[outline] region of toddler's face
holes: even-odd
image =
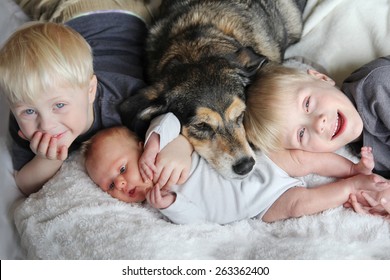
[[[102,141],[98,142],[91,158],[86,160],[86,168],[88,173],[91,178],[101,189],[109,194],[113,197],[125,202],[131,203],[144,201],[147,190],[152,187],[152,182],[144,182],[140,174],[138,166],[138,162],[143,150],[142,143],[135,140],[127,138],[122,135],[116,135]]]
[[[41,94],[33,102],[20,102],[11,105],[11,109],[19,125],[20,129],[27,140],[31,140],[36,132],[40,132],[44,134],[49,134],[52,138],[56,138],[59,147],[64,146],[69,147],[74,140],[80,135],[86,132],[91,126],[93,122],[93,106],[96,90],[96,78],[94,77],[89,85],[82,88],[76,88],[68,86],[59,86]]]
[[[331,152],[335,151],[349,143],[354,141],[361,135],[363,128],[363,123],[361,117],[352,103],[332,82],[317,79],[310,82],[306,82],[298,91],[296,102],[289,107],[285,113],[286,119],[286,137],[282,140],[285,148],[290,149],[298,149],[315,152]]]

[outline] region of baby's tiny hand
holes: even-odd
[[[160,189],[160,185],[157,183],[148,191],[146,195],[146,199],[151,206],[157,209],[164,209],[168,207],[174,202],[176,198],[175,194],[168,191],[161,191]]]

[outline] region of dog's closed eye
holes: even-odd
[[[236,120],[236,123],[239,127],[240,126],[243,124],[244,114],[243,112],[242,114],[240,114]]]
[[[193,136],[194,136],[199,139],[210,139],[210,138],[214,137],[215,133],[214,129],[207,123],[205,122],[199,122],[191,125],[190,124],[189,133]]]
[[[194,127],[198,129],[198,130],[205,131],[205,132],[208,131],[213,131],[212,127],[208,124],[205,122],[202,122],[194,124]]]

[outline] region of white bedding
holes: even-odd
[[[255,220],[246,220],[223,226],[213,224],[191,225],[175,225],[163,220],[158,212],[144,205],[132,205],[119,202],[99,190],[90,180],[85,173],[80,155],[76,153],[64,165],[58,174],[37,193],[18,203],[17,208],[14,213],[15,221],[27,258],[36,259],[390,259],[390,223],[376,217],[359,215],[350,210],[339,208],[326,211],[320,214],[268,224]],[[323,65],[338,84],[355,68],[379,56],[390,54],[390,33],[387,29],[390,3],[386,0],[367,1],[363,0],[309,0],[305,15],[305,26],[302,40],[287,51],[286,57],[302,55]],[[13,180],[2,180],[1,187],[2,192],[16,189]],[[311,176],[305,179],[311,184],[319,184],[329,179]],[[9,155],[1,158],[1,166],[10,167]],[[11,198],[4,202],[1,195],[2,204],[10,205],[17,196]],[[8,254],[3,258],[17,258],[22,255]],[[348,151],[344,148],[342,153],[350,158]],[[5,143],[0,143],[2,149],[6,149]],[[11,240],[13,245],[17,247],[15,240]],[[8,225],[8,233],[13,229]],[[1,223],[2,237],[4,228]]]

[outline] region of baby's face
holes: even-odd
[[[361,117],[352,103],[345,94],[332,84],[330,82],[318,79],[307,83],[298,90],[297,97],[285,113],[286,118],[285,123],[286,137],[282,139],[285,149],[298,149],[315,152],[333,152],[349,143],[354,141],[361,135],[363,128],[363,123]]]
[[[103,141],[99,141],[95,147],[93,155],[86,162],[86,168],[88,173],[91,178],[101,189],[109,194],[113,197],[125,202],[131,203],[144,201],[147,190],[152,187],[152,182],[144,182],[141,177],[138,166],[138,161],[143,151],[142,143],[126,137],[122,135],[116,135]]]

